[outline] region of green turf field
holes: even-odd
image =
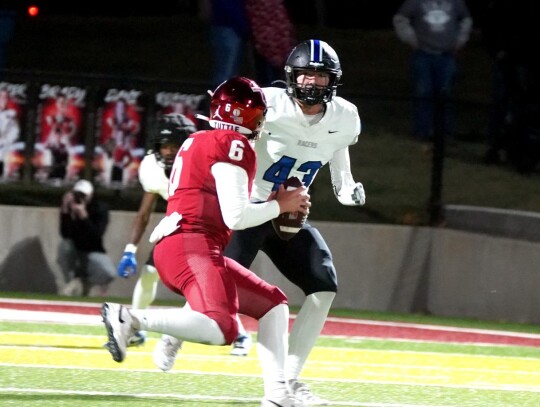
[[[33,406],[212,406],[258,406],[262,395],[262,383],[255,349],[245,358],[229,356],[229,347],[219,347],[185,344],[173,370],[167,374],[157,370],[152,363],[152,352],[157,336],[153,334],[145,346],[130,350],[124,363],[115,363],[103,346],[106,340],[103,326],[91,326],[11,322],[0,322],[0,405]],[[480,346],[407,341],[322,337],[307,363],[302,377],[316,393],[332,401],[335,406],[403,407],[408,406],[472,406],[484,407],[515,406],[540,406],[540,348],[511,346]]]

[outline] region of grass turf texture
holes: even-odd
[[[102,345],[106,339],[104,328],[99,326],[75,326],[8,322],[0,324],[0,404],[52,406],[65,405],[90,406],[123,405],[152,406],[177,404],[184,406],[257,406],[263,390],[255,349],[246,359],[228,356],[229,348],[186,344],[171,373],[158,372],[152,363],[151,354],[157,336],[152,334],[146,346],[129,350],[125,363],[114,363]],[[451,345],[410,342],[323,337],[318,342],[304,371],[304,378],[316,393],[331,400],[333,405],[354,406],[537,406],[540,389],[540,349],[526,347]]]
[[[160,372],[153,366],[151,353],[158,335],[150,333],[148,343],[142,347],[130,349],[124,364],[114,363],[103,345],[107,338],[102,324],[88,326],[50,323],[0,322],[0,404],[52,406],[63,405],[123,405],[250,406],[258,406],[262,390],[259,364],[254,350],[247,358],[230,357],[228,346],[220,347],[185,344],[174,369],[168,374]],[[331,400],[331,405],[392,407],[419,406],[536,406],[540,389],[540,347],[463,344],[408,340],[321,336],[303,372],[303,379],[320,395]],[[401,321],[538,333],[538,327],[532,325],[510,324],[410,315],[401,317],[397,314],[332,310],[332,314],[340,314],[349,318],[372,318],[387,321]],[[38,296],[44,299],[62,299],[56,296]],[[3,298],[26,297],[12,293]],[[163,300],[160,305],[172,305]]]

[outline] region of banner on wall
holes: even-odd
[[[85,89],[74,86],[63,86],[47,84],[42,84],[39,91],[36,121],[36,136],[32,161],[34,172],[34,179],[40,182],[45,182],[60,186],[67,183],[72,183],[81,177],[84,168],[85,146],[85,141],[82,133],[84,113],[87,93]]]
[[[26,144],[23,138],[21,127],[21,123],[24,123],[27,101],[27,84],[18,83],[0,82],[0,182],[20,180],[24,164]]]
[[[200,129],[201,128],[199,121],[196,117],[197,114],[209,115],[202,105],[206,97],[205,95],[191,94],[186,94],[174,92],[163,92],[165,91],[156,93],[155,97],[156,113],[156,119],[164,114],[175,113],[180,113],[191,119],[196,126]]]
[[[144,135],[142,127],[144,111],[141,100],[143,92],[133,89],[129,90],[112,88],[105,91],[98,110],[97,118],[96,145],[94,153],[93,166],[96,183],[115,189],[121,189],[138,185],[138,168],[144,154]]]

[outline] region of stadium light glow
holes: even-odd
[[[39,13],[39,7],[35,5],[30,5],[27,10],[28,15],[32,17],[36,17]]]

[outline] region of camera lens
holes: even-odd
[[[78,204],[82,203],[84,200],[85,196],[86,195],[79,191],[73,191],[74,201]]]

